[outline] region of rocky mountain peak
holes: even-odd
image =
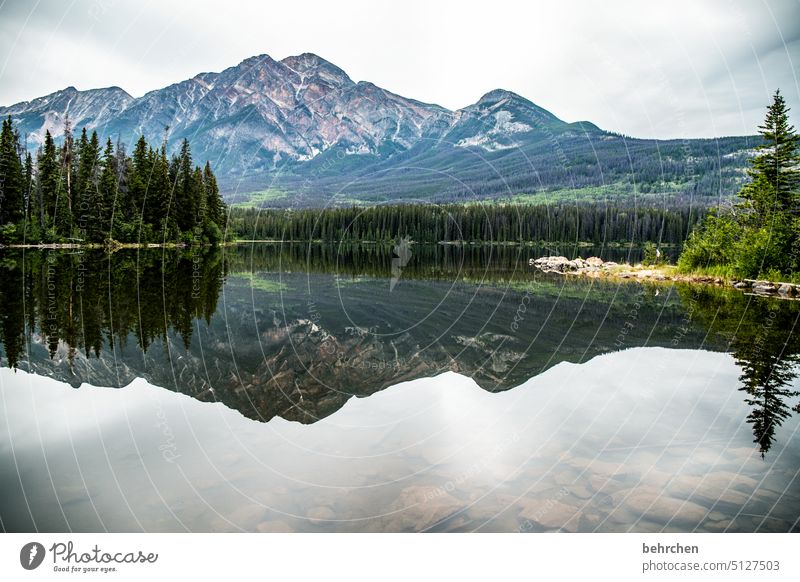
[[[313,53],[304,53],[299,55],[287,57],[280,61],[281,63],[302,76],[318,75],[326,78],[326,80],[332,80],[336,81],[340,84],[352,84],[353,82],[350,78],[343,70],[321,57]]]
[[[482,104],[495,103],[504,100],[517,100],[528,101],[516,93],[509,90],[498,88],[485,93],[476,104]]]
[[[81,91],[72,86],[32,101],[0,108],[0,115],[11,114],[34,148],[40,144],[47,129],[55,136],[62,134],[67,114],[75,129],[97,130],[101,138],[110,137],[132,142],[142,134],[149,140],[160,140],[165,126],[169,126],[171,144],[188,137],[197,158],[216,162],[221,180],[242,175],[263,176],[288,164],[298,167],[319,157],[321,164],[335,151],[336,161],[348,158],[354,167],[362,162],[349,156],[361,156],[365,164],[375,160],[386,161],[399,153],[441,142],[464,148],[476,146],[490,152],[519,147],[526,135],[545,125],[552,128],[563,122],[514,92],[499,88],[485,94],[477,103],[456,112],[394,94],[367,81],[354,82],[345,71],[316,54],[307,52],[277,61],[266,54],[254,55],[220,72],[203,72],[135,99],[118,87]]]

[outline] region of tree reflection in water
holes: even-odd
[[[800,359],[800,336],[797,325],[800,317],[800,302],[750,295],[710,288],[706,288],[700,291],[685,289],[682,294],[686,302],[693,304],[694,312],[712,333],[725,338],[737,364],[742,370],[739,389],[745,393],[744,401],[752,408],[746,419],[752,426],[754,439],[763,458],[776,440],[776,429],[795,412],[800,412],[800,403],[790,404],[800,393],[791,386],[798,375]]]
[[[487,391],[506,391],[562,361],[583,362],[598,354],[636,346],[661,346],[731,352],[742,371],[740,379],[756,444],[764,456],[776,440],[776,430],[800,405],[791,403],[800,393],[792,387],[800,358],[800,338],[796,332],[800,302],[744,295],[732,290],[678,286],[658,291],[645,286],[570,279],[536,273],[526,267],[529,248],[415,246],[397,287],[389,294],[393,255],[391,246],[258,245],[219,249],[150,250],[113,252],[5,251],[0,267],[0,334],[5,366],[25,368],[72,383],[124,386],[137,376],[202,400],[217,400],[255,420],[266,421],[277,415],[309,424],[339,409],[352,395],[365,396],[406,380],[453,370],[472,377]],[[355,313],[373,316],[379,332],[364,333],[341,308],[344,295]],[[410,328],[408,320],[438,301],[443,289],[446,302]],[[513,329],[509,323],[525,304],[524,322]],[[216,311],[224,291],[226,310]],[[628,326],[634,305],[637,325]],[[626,330],[623,346],[619,340],[621,328]]]

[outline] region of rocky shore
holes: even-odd
[[[611,261],[604,261],[598,257],[578,258],[571,260],[563,256],[549,256],[529,260],[529,265],[542,271],[595,278],[608,278],[658,282],[680,282],[724,286],[730,286],[741,291],[781,298],[800,300],[800,285],[790,283],[748,279],[727,279],[719,277],[685,274],[678,273],[675,267],[670,265],[652,266],[621,264]]]

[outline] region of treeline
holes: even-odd
[[[598,244],[611,242],[630,243],[654,242],[664,244],[681,244],[695,225],[702,220],[706,210],[687,207],[675,209],[616,207],[595,204],[577,205],[516,205],[506,204],[464,205],[387,205],[363,208],[353,207],[287,210],[233,209],[230,216],[230,227],[240,239],[310,241],[388,241],[407,236],[416,242],[430,243],[445,242],[590,242]]]
[[[189,142],[184,140],[177,154],[168,157],[165,140],[157,149],[148,144],[143,136],[136,142],[132,156],[128,156],[124,145],[118,142],[115,146],[110,139],[102,147],[96,132],[90,134],[84,129],[76,140],[67,119],[62,144],[58,147],[48,129],[35,161],[22,145],[10,117],[3,122],[0,138],[0,243],[40,243],[73,242],[104,243],[112,240],[127,243],[179,242],[188,243],[216,243],[223,239],[227,209],[221,197],[215,176],[207,162],[203,169],[193,164]]]

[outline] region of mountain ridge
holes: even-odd
[[[0,116],[11,116],[32,152],[43,142],[45,130],[59,138],[68,115],[74,128],[96,130],[102,139],[111,138],[130,146],[140,135],[157,144],[167,135],[171,151],[183,139],[189,139],[197,161],[210,160],[227,194],[270,188],[289,194],[283,197],[304,204],[353,199],[376,202],[412,197],[448,200],[456,197],[490,198],[550,189],[604,186],[610,181],[635,191],[637,182],[680,184],[691,171],[694,158],[715,165],[727,194],[740,179],[740,170],[752,138],[719,138],[717,154],[697,140],[687,140],[702,151],[679,151],[674,140],[637,140],[602,130],[589,120],[569,123],[522,96],[503,88],[490,89],[471,105],[455,110],[398,95],[367,81],[354,81],[342,68],[311,52],[276,60],[266,54],[252,56],[218,72],[203,72],[135,98],[118,86],[80,91],[72,86],[35,99],[0,108]],[[700,179],[689,175],[689,185],[680,191],[689,196]],[[718,193],[721,185],[704,186],[702,195]]]

